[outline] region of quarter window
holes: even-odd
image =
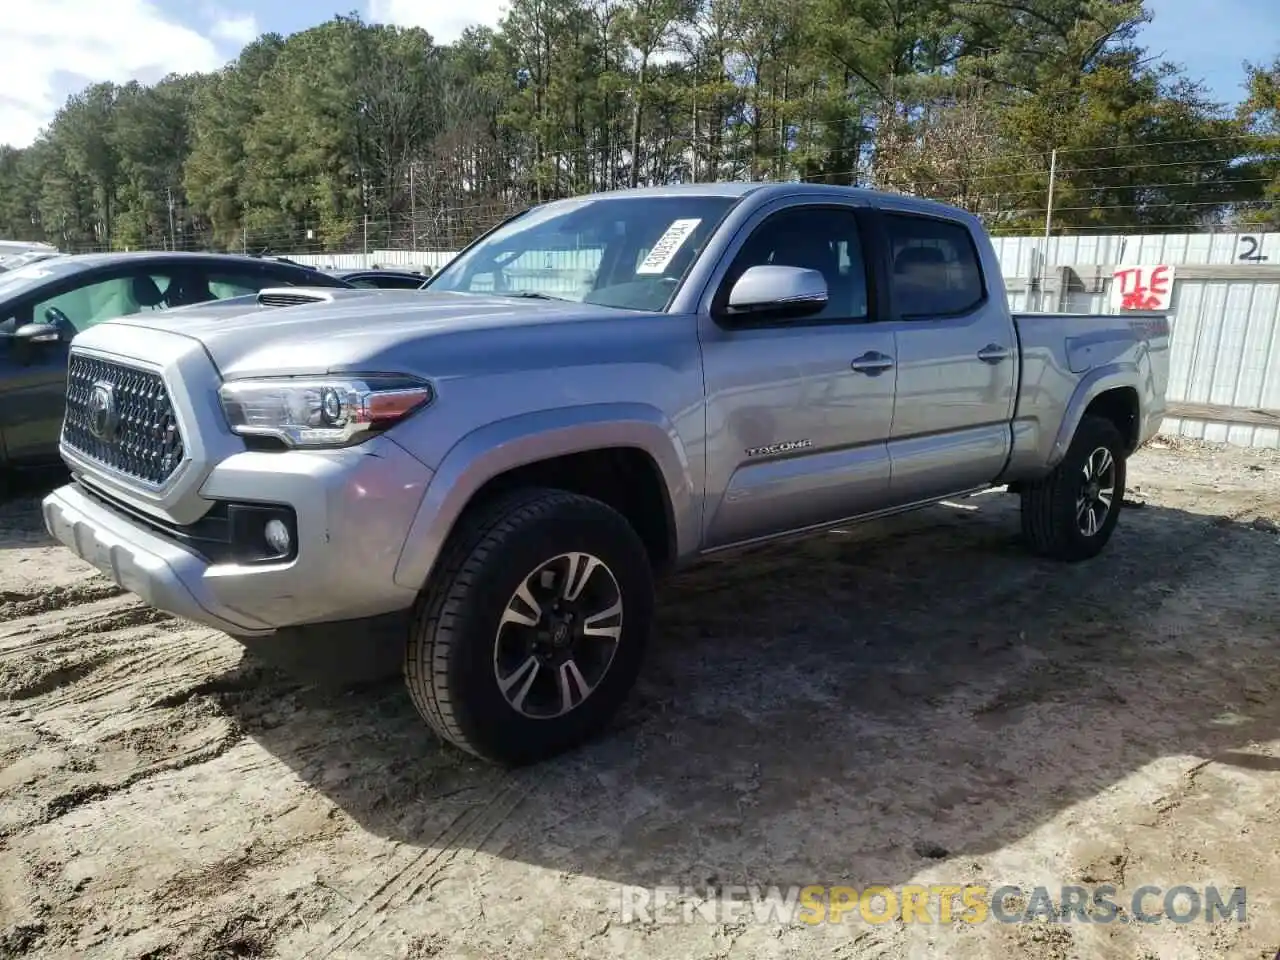
[[[888,214],[884,218],[891,251],[891,284],[896,311],[901,317],[922,319],[963,314],[977,308],[985,298],[982,272],[970,232],[963,224],[923,216]]]

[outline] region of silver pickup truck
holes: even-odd
[[[43,502],[52,535],[152,605],[247,640],[336,630],[360,646],[376,624],[403,623],[404,678],[422,716],[442,738],[496,763],[527,763],[568,749],[602,728],[633,686],[650,626],[656,577],[723,550],[896,512],[1002,485],[1021,496],[1023,535],[1034,554],[1071,562],[1095,556],[1112,536],[1121,507],[1127,456],[1154,434],[1163,416],[1170,330],[1164,316],[1010,315],[994,247],[973,215],[938,204],[851,189],[799,184],[723,184],[626,191],[557,201],[524,212],[479,238],[419,291],[289,290],[108,322],[79,334],[71,346],[61,452],[74,478]]]

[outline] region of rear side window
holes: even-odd
[[[963,314],[977,308],[985,299],[983,278],[976,248],[968,229],[960,224],[924,216],[886,214],[884,220],[890,244],[892,292],[897,313],[907,319],[925,319]]]
[[[342,286],[344,285],[322,274],[302,271],[247,270],[223,269],[216,268],[203,271],[206,288],[200,292],[204,300],[223,299],[256,294],[264,288],[290,286]]]
[[[383,277],[381,278],[375,278],[372,282],[372,286],[384,289],[418,289],[425,278],[401,277]]]
[[[285,273],[269,273],[266,279],[268,286],[302,286],[336,288],[347,288],[348,284],[337,278],[318,272],[300,271]]]
[[[378,289],[417,289],[426,278],[421,278],[398,276],[370,276],[366,275],[353,278],[347,278],[347,282],[356,287]]]
[[[273,285],[264,275],[257,273],[242,273],[216,269],[204,272],[204,277],[207,287],[205,300],[219,300],[254,294],[265,286]]]

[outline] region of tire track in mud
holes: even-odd
[[[223,713],[213,699],[199,698],[186,703],[181,709],[127,717],[130,722],[105,735],[90,740],[79,733],[71,739],[41,725],[38,721],[30,722],[36,737],[55,746],[66,758],[30,781],[3,793],[12,813],[25,806],[28,815],[9,818],[0,830],[0,839],[50,823],[87,804],[113,796],[155,776],[207,762],[221,756],[244,738],[239,725]]]
[[[228,723],[227,728],[220,736],[205,744],[188,748],[146,765],[113,782],[92,782],[83,784],[56,795],[45,804],[45,816],[35,822],[25,825],[24,829],[45,825],[69,814],[82,806],[126,791],[135,785],[163,773],[176,771],[211,761],[230,750],[242,737],[241,731],[234,724]]]
[[[229,723],[213,737],[200,744],[173,750],[168,745],[140,754],[141,758],[149,761],[109,780],[84,775],[93,773],[96,765],[92,760],[67,765],[65,776],[46,776],[38,785],[38,793],[51,794],[45,798],[25,796],[20,792],[9,792],[5,800],[13,805],[15,813],[23,801],[30,812],[27,816],[15,817],[0,826],[0,843],[14,836],[49,824],[74,812],[85,805],[125,792],[138,784],[161,774],[177,771],[211,761],[234,747],[243,738],[240,729]]]
[[[169,623],[174,617],[140,604],[110,605],[106,611],[54,624],[32,624],[11,633],[8,638],[36,636],[31,640],[0,647],[0,674],[25,660],[45,661],[60,657],[115,656],[128,651],[117,646],[122,641],[131,642],[147,635],[147,631],[135,632],[137,628]],[[79,642],[89,637],[102,638],[98,644],[90,645]],[[42,632],[41,627],[49,628]]]
[[[136,653],[147,634],[136,629],[168,622],[174,618],[139,604],[130,604],[54,627],[50,634],[30,643],[0,649],[0,700],[30,700],[61,691],[82,689],[79,684],[114,660]],[[89,637],[102,637],[101,642],[89,645],[80,642]],[[41,705],[57,705],[60,698],[55,696]]]
[[[12,590],[0,590],[0,621],[8,621],[42,614],[124,595],[127,591],[104,578],[92,577],[79,582],[38,589]]]
[[[373,937],[387,920],[387,913],[410,904],[423,889],[433,887],[455,863],[470,860],[538,787],[543,777],[533,772],[520,771],[499,776],[494,791],[486,799],[463,810],[432,840],[404,855],[395,854],[395,863],[366,878],[365,885],[376,884],[371,892],[344,917],[321,945],[306,952],[305,957],[323,960],[343,952],[358,951],[359,946]]]
[[[0,829],[0,839],[50,823],[90,803],[113,796],[155,776],[211,761],[243,739],[239,726],[210,696],[178,697],[169,707],[154,707],[178,688],[234,665],[230,646],[216,631],[200,628],[144,604],[105,578],[95,577],[42,589],[26,588],[0,592],[0,676],[0,698],[23,710],[25,736],[48,746],[32,754],[29,747],[15,755],[27,772],[0,793],[10,811]]]
[[[117,656],[118,652],[104,651],[85,654],[59,647],[40,651],[40,655],[25,659],[20,663],[11,663],[0,660],[0,699],[16,702],[35,699],[62,687],[69,687],[86,677],[99,667]]]
[[[58,690],[41,702],[40,710],[52,712],[70,707],[87,707],[100,700],[100,708],[88,710],[77,719],[93,726],[97,715],[103,711],[115,713],[120,704],[105,702],[120,694],[132,694],[131,702],[153,702],[173,693],[174,686],[189,685],[193,679],[233,665],[234,661],[229,653],[217,644],[218,634],[211,631],[195,635],[174,630],[146,638],[110,658],[101,669],[81,682]]]

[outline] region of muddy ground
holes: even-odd
[[[1072,568],[1028,560],[1017,544],[1016,500],[996,493],[869,528],[761,550],[683,575],[664,588],[656,637],[642,682],[610,735],[582,752],[534,769],[501,773],[442,746],[427,733],[396,681],[339,690],[302,683],[256,661],[223,635],[148,610],[46,539],[38,517],[38,489],[0,506],[0,956],[136,958],[238,957],[731,958],[1266,958],[1280,947],[1280,536],[1280,456],[1165,440],[1130,464],[1131,507],[1104,558]],[[1120,905],[1140,885],[1247,887],[1247,923],[1007,923],[786,925],[775,922],[626,923],[619,910],[624,885],[852,884],[1116,885]]]

